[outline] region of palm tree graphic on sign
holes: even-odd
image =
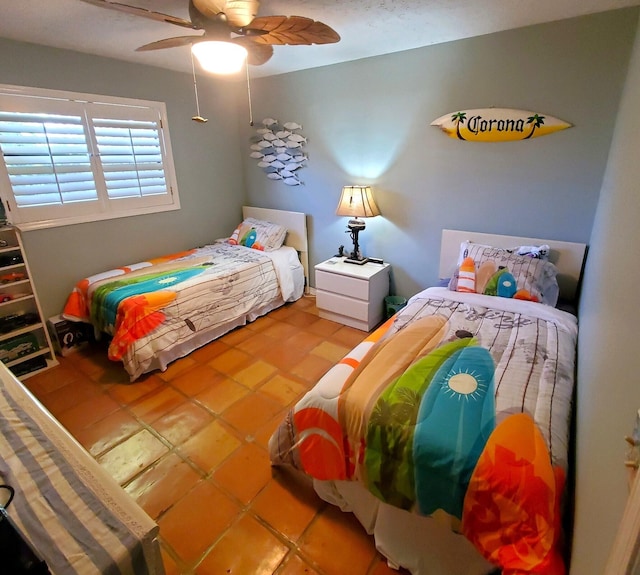
[[[458,112],[453,114],[451,118],[456,124],[456,133],[458,138],[465,141],[465,138],[461,135],[460,130],[460,123],[464,124],[466,119],[466,112]]]
[[[533,135],[536,129],[541,127],[544,123],[545,116],[539,116],[537,113],[532,116],[529,116],[527,120],[527,124],[531,126],[531,132],[523,139],[530,139]]]

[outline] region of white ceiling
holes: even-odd
[[[275,46],[273,58],[266,65],[250,68],[252,77],[268,76],[410,49],[524,26],[625,7],[640,5],[639,0],[263,0],[258,15],[298,15],[320,20],[334,28],[341,35],[341,41],[335,44],[316,46]],[[184,28],[94,6],[78,0],[0,0],[0,37],[67,49],[191,73],[191,62],[188,46],[150,52],[135,52],[135,47],[164,38],[189,34]],[[188,0],[117,0],[124,3],[188,19]]]

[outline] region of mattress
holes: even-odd
[[[25,387],[4,366],[0,364],[0,482],[15,488],[15,495],[7,510],[7,514],[28,542],[45,561],[52,575],[87,575],[110,574],[135,575],[162,575],[164,571],[157,537],[159,528],[130,497],[60,425]]]
[[[289,301],[294,301],[302,296],[304,288],[304,274],[295,249],[285,246],[272,252],[263,252],[219,241],[214,244],[100,273],[79,281],[68,299],[63,312],[65,319],[90,322],[98,333],[107,333],[111,338],[108,352],[110,359],[122,362],[132,382],[142,374],[155,369],[164,370],[169,363],[231,330]]]
[[[507,573],[564,574],[561,507],[568,464],[569,429],[573,391],[577,321],[573,315],[539,303],[430,288],[411,298],[405,308],[340,361],[295,405],[269,441],[273,465],[292,465],[314,478],[321,497],[355,512],[370,532],[383,533],[386,521],[379,519],[397,512],[433,519],[466,538],[475,550],[469,560],[484,559],[467,572],[482,573],[493,564]],[[387,549],[385,555],[415,573],[424,573],[406,552],[399,555]],[[416,554],[429,544],[417,535]],[[362,490],[372,496],[370,505],[362,504]],[[396,519],[399,524],[414,524],[406,519]]]

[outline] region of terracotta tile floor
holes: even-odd
[[[366,333],[319,318],[313,297],[306,297],[271,313],[172,363],[165,372],[148,374],[132,385],[120,364],[108,361],[103,346],[97,344],[60,359],[60,365],[25,381],[38,398],[159,525],[162,552],[167,574],[228,575],[387,575],[398,572],[390,569],[356,519],[319,499],[307,479],[291,471],[271,467],[267,450],[268,439],[287,411],[331,365],[365,337]]]

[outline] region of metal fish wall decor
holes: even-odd
[[[274,118],[265,118],[262,122],[260,127],[256,130],[257,136],[251,137],[250,157],[258,161],[258,165],[266,174],[269,179],[281,181],[287,185],[294,186],[303,184],[298,175],[298,170],[304,166],[308,159],[303,149],[308,139],[297,132],[302,129],[302,125],[294,122],[288,122],[281,124]]]
[[[451,137],[466,141],[489,142],[500,142],[531,139],[549,134],[572,127],[572,124],[551,116],[529,111],[510,109],[488,108],[486,109],[478,109],[464,110],[446,114],[433,121],[430,125],[439,127],[444,133]]]

